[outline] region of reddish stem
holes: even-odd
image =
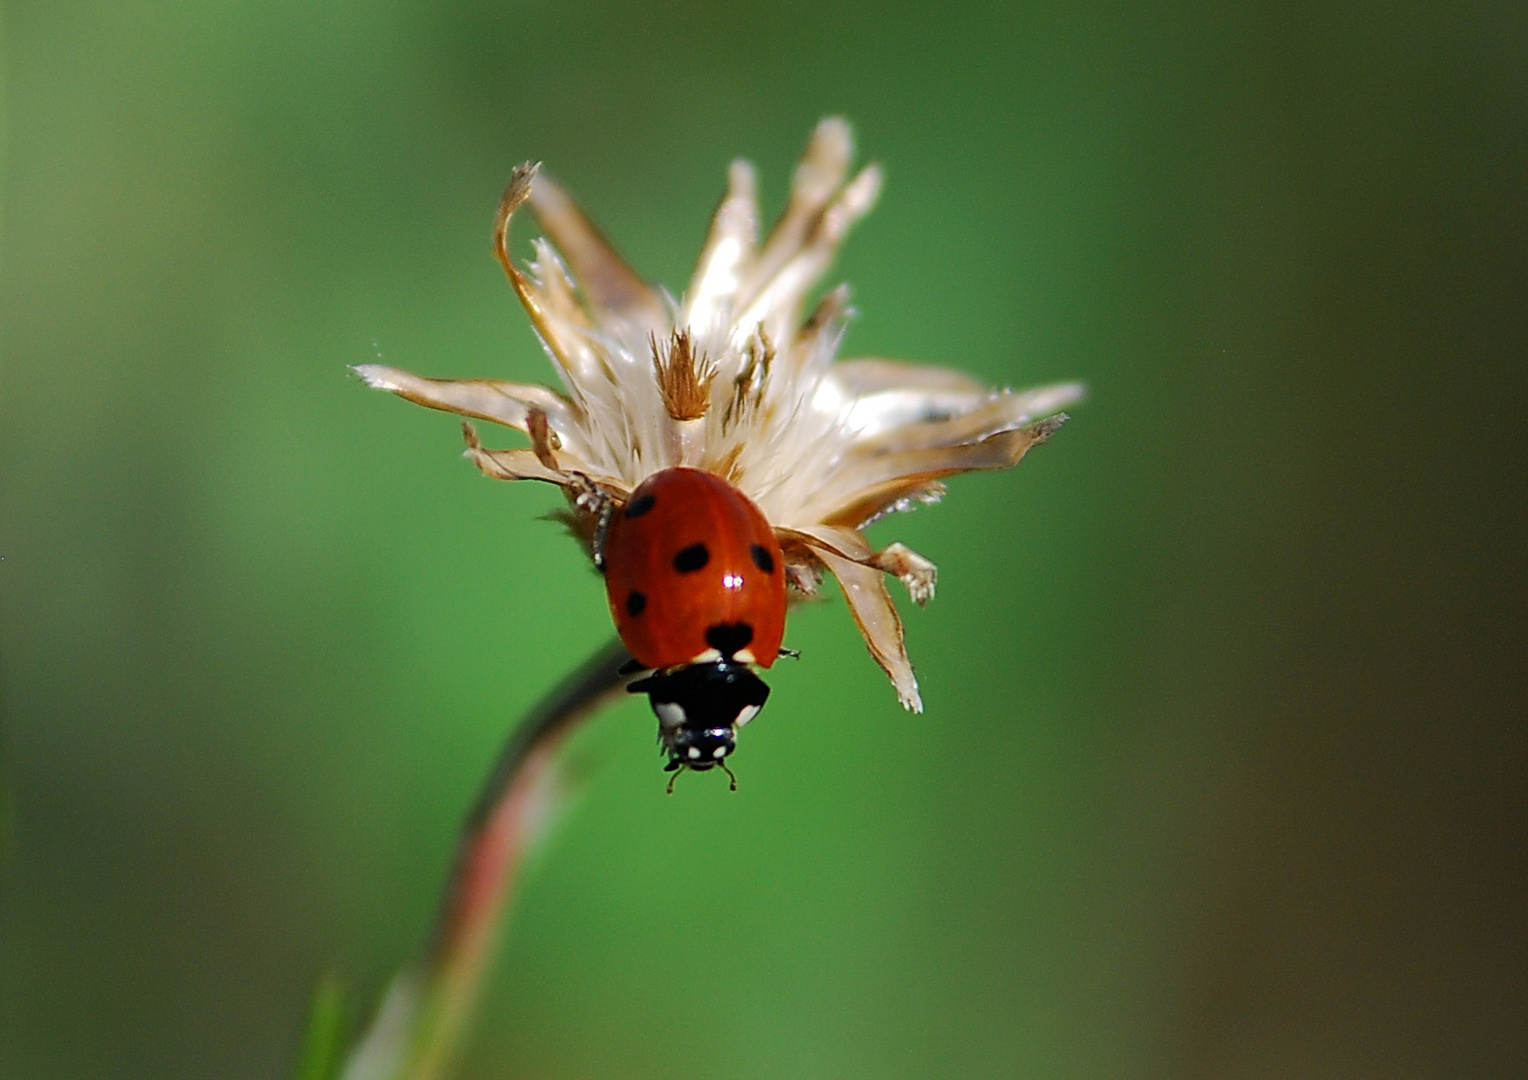
[[[395,979],[370,1026],[354,1046],[343,1073],[346,1080],[433,1080],[441,1073],[471,1015],[520,862],[549,812],[555,791],[557,749],[576,725],[618,695],[629,679],[618,670],[631,658],[617,642],[599,651],[543,699],[509,739],[464,825],[430,944],[420,961]]]

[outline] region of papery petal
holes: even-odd
[[[872,655],[891,679],[903,706],[913,712],[922,712],[922,704],[913,670],[905,648],[902,624],[885,586],[882,571],[844,557],[824,547],[814,546],[814,552],[839,581],[844,597]]]
[[[474,463],[482,473],[494,479],[513,480],[536,480],[559,485],[572,497],[593,488],[598,488],[619,499],[624,499],[629,489],[621,480],[592,472],[586,463],[565,449],[556,451],[556,459],[548,463],[545,449],[515,449],[489,450],[482,446],[471,424],[463,422],[462,429],[467,446],[462,455]]]
[[[575,284],[555,250],[543,237],[532,241],[536,255],[530,266],[532,278],[527,287],[533,291],[556,342],[556,348],[550,350],[554,364],[562,369],[571,364],[571,370],[562,370],[565,383],[577,395],[590,380],[609,377],[604,364],[593,345],[589,315],[576,296]]]
[[[793,175],[791,195],[785,211],[770,232],[752,275],[744,287],[744,301],[751,299],[788,260],[795,257],[815,226],[820,215],[844,182],[853,153],[852,129],[842,118],[830,117],[820,121],[814,130]]]
[[[491,478],[506,480],[536,480],[554,484],[567,489],[571,487],[574,481],[570,473],[546,467],[530,449],[489,450],[477,445],[470,445],[462,454],[476,465],[478,469]]]
[[[813,408],[839,415],[842,429],[857,436],[870,436],[902,425],[959,415],[974,409],[993,396],[991,390],[951,369],[876,359],[837,362],[827,369],[813,394]]]
[[[937,567],[929,560],[900,542],[894,542],[874,555],[872,564],[884,573],[897,577],[907,587],[911,599],[921,607],[933,599],[937,584]]]
[[[1015,430],[1003,431],[973,443],[848,458],[796,508],[792,519],[778,522],[792,527],[819,522],[857,527],[891,503],[946,476],[965,471],[1003,469],[1016,464],[1030,448],[1046,440],[1066,419],[1065,413]]]
[[[957,370],[942,366],[876,358],[862,358],[837,361],[829,377],[847,398],[891,391],[916,391],[977,394],[986,394],[990,392],[985,385]]]
[[[823,275],[852,224],[869,212],[879,195],[881,176],[879,168],[873,165],[862,170],[821,213],[796,249],[766,277],[755,283],[755,292],[746,292],[736,319],[735,333],[751,333],[753,327],[762,326],[773,340],[784,340],[792,327],[803,299]]]
[[[658,331],[669,323],[669,314],[660,294],[633,271],[562,188],[542,173],[531,186],[529,200],[538,221],[569,264],[597,321],[605,322],[610,315],[630,323],[645,331]]]
[[[816,552],[826,550],[900,579],[908,589],[911,597],[920,607],[933,598],[937,583],[937,566],[900,542],[896,542],[879,551],[874,551],[861,532],[854,528],[819,525],[790,529],[777,529],[777,535],[784,541],[794,541]]]
[[[493,237],[494,252],[532,322],[534,328],[570,390],[578,394],[578,378],[582,366],[578,353],[570,349],[566,329],[553,313],[555,297],[550,295],[517,268],[508,250],[508,235],[513,216],[530,195],[531,188],[540,168],[539,164],[527,162],[513,170],[496,214]]]
[[[829,526],[861,529],[887,514],[911,510],[915,504],[930,504],[940,501],[946,490],[939,477],[948,473],[898,477],[856,492],[824,519]]]
[[[980,441],[998,433],[1024,426],[1037,418],[1051,415],[1082,396],[1080,384],[1062,384],[1017,393],[985,394],[983,402],[968,411],[940,414],[936,411],[940,403],[933,394],[924,403],[927,414],[915,420],[878,431],[861,431],[850,454],[861,456],[961,445]],[[860,408],[859,401],[850,410],[851,418]]]
[[[732,302],[742,287],[744,275],[751,272],[757,243],[758,217],[754,171],[749,162],[737,160],[730,167],[728,192],[714,214],[710,231],[697,264],[683,308],[682,323],[704,343],[708,343],[730,316]]]
[[[548,387],[489,380],[445,380],[422,377],[400,369],[380,364],[362,364],[351,368],[371,387],[392,392],[410,401],[429,407],[502,424],[528,433],[527,416],[529,408],[540,408],[565,444],[576,442],[576,428],[570,403]]]

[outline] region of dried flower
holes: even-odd
[[[884,574],[899,577],[920,606],[935,593],[936,566],[898,542],[874,551],[861,530],[882,515],[939,499],[947,475],[1011,467],[1066,419],[1058,410],[1081,397],[1080,385],[1062,384],[1020,392],[992,391],[949,369],[876,359],[834,361],[848,312],[845,286],[826,293],[803,322],[803,306],[851,225],[873,207],[882,179],[874,164],[847,180],[853,142],[846,122],[831,117],[818,125],[795,172],[788,207],[760,247],[753,169],[736,161],[688,291],[679,301],[639,279],[564,192],[529,163],[515,171],[499,207],[494,248],[567,390],[490,380],[435,380],[378,364],[355,368],[367,383],[424,405],[511,426],[530,436],[530,449],[486,450],[466,423],[467,457],[491,478],[540,480],[560,486],[570,502],[569,522],[591,551],[602,507],[622,504],[643,478],[678,465],[708,470],[732,482],[762,510],[780,539],[793,592],[813,595],[825,570],[835,575],[871,653],[889,675],[905,708],[922,711],[918,690]],[[527,201],[551,240],[538,240],[528,274],[517,269],[506,250],[509,219]]]

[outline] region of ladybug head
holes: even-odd
[[[730,659],[679,667],[638,680],[627,686],[630,692],[646,692],[659,722],[659,739],[669,757],[666,772],[685,767],[703,772],[717,765],[735,749],[737,728],[751,720],[766,702],[770,688],[744,664]]]

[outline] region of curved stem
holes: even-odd
[[[582,721],[619,694],[629,679],[618,671],[631,657],[617,641],[603,647],[544,698],[511,735],[465,822],[429,944],[421,959],[395,977],[369,1026],[354,1045],[341,1073],[344,1080],[433,1080],[441,1074],[471,1016],[518,866],[549,814],[556,792],[555,755],[565,737]]]

